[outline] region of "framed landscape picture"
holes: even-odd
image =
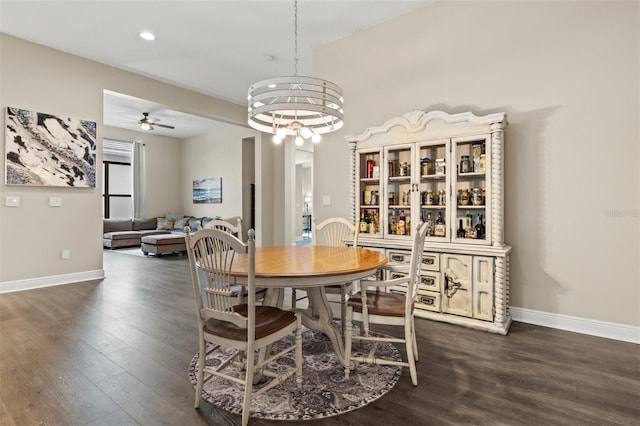
[[[193,204],[206,203],[222,203],[222,180],[221,176],[216,178],[199,179],[193,181]]]
[[[58,116],[11,107],[7,107],[6,113],[5,146],[6,157],[5,166],[5,184],[10,185],[71,187],[96,187],[96,123],[91,121]]]

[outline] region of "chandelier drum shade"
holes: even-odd
[[[340,129],[343,125],[343,101],[341,88],[333,83],[319,78],[299,76],[286,76],[266,79],[255,83],[249,89],[249,123],[251,127],[264,132],[276,134],[279,128],[287,128],[287,135],[296,135],[295,129],[289,128],[292,123],[297,122],[317,134],[323,134]]]
[[[295,143],[299,146],[303,145],[305,139],[311,138],[313,142],[319,142],[320,135],[340,129],[343,125],[343,102],[342,89],[337,85],[329,81],[318,78],[297,75],[298,54],[297,49],[298,42],[297,31],[297,0],[294,3],[294,31],[295,49],[294,75],[269,78],[257,82],[250,86],[248,92],[248,122],[251,127],[262,132],[274,134],[273,141],[280,144],[286,136],[295,136]]]

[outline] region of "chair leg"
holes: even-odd
[[[405,341],[407,357],[408,362],[409,366],[412,383],[416,387],[418,384],[414,353],[415,353],[414,346],[414,334],[411,329],[411,319],[408,319],[405,325]]]
[[[352,339],[352,329],[353,307],[347,307],[347,309],[344,327],[345,341],[345,378],[348,379],[350,375],[351,363]]]
[[[347,286],[348,285],[344,284],[341,287],[341,325],[344,333],[346,315],[347,297]]]
[[[253,381],[254,380],[255,350],[250,350],[252,351],[247,350],[246,356],[247,360],[246,364],[245,387],[243,404],[242,417],[242,426],[247,426],[249,420]]]
[[[296,362],[296,382],[298,389],[301,389],[303,380],[302,373],[303,358],[302,351],[302,325],[301,318],[300,314],[296,314],[297,316],[297,328],[295,336],[296,348],[295,352]]]
[[[195,408],[199,408],[201,400],[202,392],[204,381],[204,371],[206,356],[206,343],[205,341],[201,336],[199,346],[199,355],[197,377],[197,384],[195,394]]]
[[[291,290],[291,305],[292,309],[295,309],[297,300],[296,290],[297,289],[293,288]]]
[[[416,335],[415,322],[414,316],[412,316],[411,319],[411,327],[413,338],[413,342],[414,354],[415,362],[418,362],[419,358],[418,357],[418,351]]]

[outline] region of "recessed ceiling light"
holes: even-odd
[[[144,31],[140,33],[140,37],[144,39],[144,40],[151,41],[155,40],[155,37],[153,33],[146,31]]]

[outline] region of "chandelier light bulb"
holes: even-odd
[[[310,138],[312,134],[311,130],[307,127],[303,127],[300,131],[301,136],[306,139]]]
[[[272,140],[274,144],[278,144],[282,143],[283,139],[283,136],[280,136],[277,134],[273,136]]]
[[[311,138],[312,142],[315,143],[319,143],[321,140],[321,136],[318,134],[314,133]]]
[[[304,144],[304,140],[299,134],[295,139],[295,145],[298,146],[302,146]]]
[[[286,136],[287,130],[287,128],[285,127],[281,127],[277,129],[276,134],[278,136],[282,139]]]

